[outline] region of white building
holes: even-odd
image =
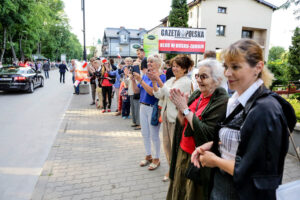
[[[272,16],[273,12],[277,7],[263,0],[194,0],[188,4],[189,10],[189,18],[188,25],[192,28],[206,28],[207,33],[206,36],[206,50],[217,50],[227,48],[229,45],[242,38],[251,38],[260,44],[264,51],[265,60],[267,60],[269,47],[269,43],[271,24]],[[168,24],[168,17],[161,20],[166,27]],[[197,60],[203,57],[199,55],[192,55],[193,59]]]

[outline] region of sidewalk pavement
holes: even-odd
[[[93,106],[89,105],[91,99],[90,95],[74,95],[68,110],[66,112],[58,133],[42,172],[40,176],[32,196],[32,200],[70,200],[89,199],[102,200],[125,199],[156,200],[165,199],[167,192],[169,183],[162,182],[162,178],[168,169],[162,146],[161,149],[161,166],[154,171],[150,171],[145,167],[140,167],[139,163],[144,157],[144,149],[143,142],[140,131],[135,131],[130,127],[131,123],[131,119],[124,120],[120,116],[116,117],[111,113],[102,113]],[[283,180],[284,183],[300,179],[300,166],[298,161],[292,156],[287,156],[285,164],[285,170]],[[116,110],[114,105],[112,111]]]

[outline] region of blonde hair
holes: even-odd
[[[241,62],[246,61],[251,67],[255,67],[260,61],[264,62],[263,55],[263,51],[259,44],[253,40],[249,39],[242,39],[238,41],[229,46],[228,48],[223,51],[221,55],[223,60],[227,63],[234,61],[237,62]],[[262,71],[258,74],[258,78],[260,78],[263,80],[264,84],[268,89],[271,84],[272,84],[272,80],[274,79],[274,75],[270,72],[266,66],[264,66]]]
[[[132,63],[133,61],[134,60],[130,57],[126,57],[124,61],[128,61]]]

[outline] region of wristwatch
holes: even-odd
[[[189,109],[185,109],[183,112],[183,115],[186,116],[192,111],[188,108]]]

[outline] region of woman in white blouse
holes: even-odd
[[[291,133],[296,125],[295,113],[291,105],[285,99],[265,88],[272,84],[272,75],[264,65],[264,59],[263,51],[259,44],[253,40],[247,39],[242,39],[229,46],[223,53],[224,63],[224,73],[228,80],[229,88],[236,91],[228,101],[226,117],[220,125],[219,136],[219,140],[203,144],[193,152],[191,160],[197,167],[206,167],[215,168],[214,183],[212,191],[210,196],[210,200],[233,200],[237,199],[244,200],[252,199],[261,200],[276,200],[276,188],[281,184],[284,166],[284,162],[288,149],[288,128]]]
[[[153,84],[154,96],[159,99],[162,103],[162,108],[161,112],[163,121],[163,144],[164,150],[168,163],[170,164],[172,145],[172,143],[175,126],[176,117],[178,113],[177,107],[173,104],[169,98],[170,94],[170,89],[176,88],[180,89],[184,93],[190,93],[191,87],[191,80],[186,75],[190,67],[193,66],[193,61],[186,55],[178,55],[172,59],[171,64],[173,73],[175,77],[170,78],[164,85],[161,81],[158,74],[151,74],[150,78]],[[169,172],[164,176],[163,181],[169,181]]]

